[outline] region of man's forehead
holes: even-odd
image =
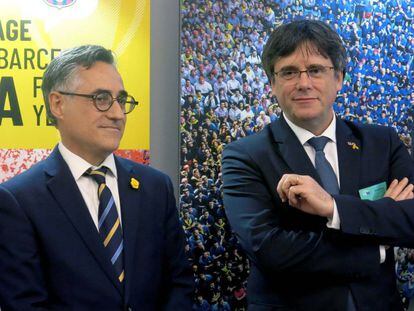
[[[115,65],[113,64],[108,63],[100,61],[97,61],[90,66],[88,67],[80,65],[79,64],[76,68],[75,75],[79,75],[86,76],[97,74],[103,72],[106,74],[110,74],[117,75],[122,80],[120,75]]]
[[[319,50],[316,45],[310,42],[299,45],[291,54],[285,56],[279,57],[275,62],[274,66],[281,66],[279,65],[285,66],[289,65],[293,66],[298,65],[302,65],[299,63],[303,62],[311,64],[313,63],[317,63],[320,61],[325,63],[327,59],[329,61],[331,60],[322,54]]]
[[[87,86],[98,89],[107,89],[111,88],[116,85],[119,88],[123,90],[123,82],[122,78],[115,65],[101,61],[97,61],[89,67],[78,65],[72,73],[70,77],[69,83],[74,87],[89,85]]]

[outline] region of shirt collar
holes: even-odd
[[[91,167],[94,169],[104,166],[108,168],[112,175],[117,179],[117,172],[114,157],[112,153],[102,162],[102,164],[97,167],[92,165],[82,158],[72,152],[68,148],[67,149],[61,141],[58,145],[59,151],[67,164],[73,176],[76,181]]]
[[[290,120],[288,118],[285,113],[283,115],[288,125],[292,130],[294,133],[298,138],[301,144],[304,145],[310,139],[317,136],[314,135],[314,134],[307,130],[298,126],[295,124]],[[320,135],[318,136],[323,136],[327,137],[336,144],[336,119],[335,114],[330,124],[324,132]]]

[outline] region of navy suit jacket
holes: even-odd
[[[76,183],[66,163],[56,147],[50,156],[24,173],[0,185],[0,306],[2,311],[15,310],[191,310],[193,283],[191,271],[184,250],[184,235],[179,222],[171,182],[166,175],[154,169],[115,156],[118,178],[118,186],[121,206],[124,247],[124,263],[125,273],[124,288],[121,287],[104,249],[96,228]],[[131,188],[130,179],[136,178],[140,184],[138,189]]]
[[[380,264],[379,245],[389,245],[414,246],[414,200],[408,200],[399,202],[386,198],[375,201],[362,201],[357,190],[386,181],[388,186],[394,178],[401,179],[406,176],[413,182],[414,178],[413,164],[407,151],[392,128],[358,125],[338,119],[336,132],[340,179],[340,194],[334,196],[341,221],[341,230],[335,230],[326,228],[326,218],[306,214],[281,202],[275,188],[283,174],[293,173],[311,176],[320,183],[320,178],[300,142],[282,116],[259,133],[237,141],[227,146],[223,154],[223,181],[224,205],[231,225],[251,261],[251,271],[248,283],[249,310],[346,310],[348,292],[352,292],[358,310],[400,310],[401,306],[395,282],[393,247],[388,248],[385,263]]]

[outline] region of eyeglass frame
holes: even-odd
[[[59,90],[55,92],[57,92],[63,95],[74,96],[78,96],[91,99],[96,109],[101,112],[105,112],[109,110],[112,106],[115,101],[116,101],[120,104],[121,108],[127,103],[131,104],[133,108],[129,111],[128,112],[124,111],[122,112],[125,114],[132,112],[139,103],[132,95],[130,95],[126,92],[123,93],[123,95],[118,95],[117,97],[113,97],[111,93],[108,91],[100,91],[95,94],[88,94],[76,93],[72,92],[60,91]],[[102,94],[106,94],[110,96],[111,98],[111,103],[108,107],[107,109],[103,109],[99,108],[96,102],[97,97]],[[120,103],[120,96],[125,96],[126,98],[130,97],[132,100],[132,102],[127,102],[126,100],[124,105]]]
[[[309,72],[310,70],[321,69],[323,68],[325,71],[322,72],[323,75],[327,72],[326,70],[335,70],[335,66],[315,65],[304,70],[288,69],[290,70],[282,69],[277,72],[273,72],[273,73],[277,78],[278,76],[284,81],[294,81],[301,77],[301,73],[306,73],[309,79],[319,79],[323,77],[312,77],[312,76]],[[296,74],[291,78],[286,79],[285,77],[279,76],[280,72],[288,71],[293,72]]]

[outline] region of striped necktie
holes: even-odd
[[[123,242],[122,231],[120,221],[114,200],[114,199],[110,190],[106,185],[105,179],[108,168],[106,167],[102,167],[96,170],[88,169],[86,174],[92,177],[98,185],[98,197],[99,201],[98,220],[98,228],[99,234],[103,242],[105,249],[106,249],[119,281],[122,283],[124,279],[123,260]]]

